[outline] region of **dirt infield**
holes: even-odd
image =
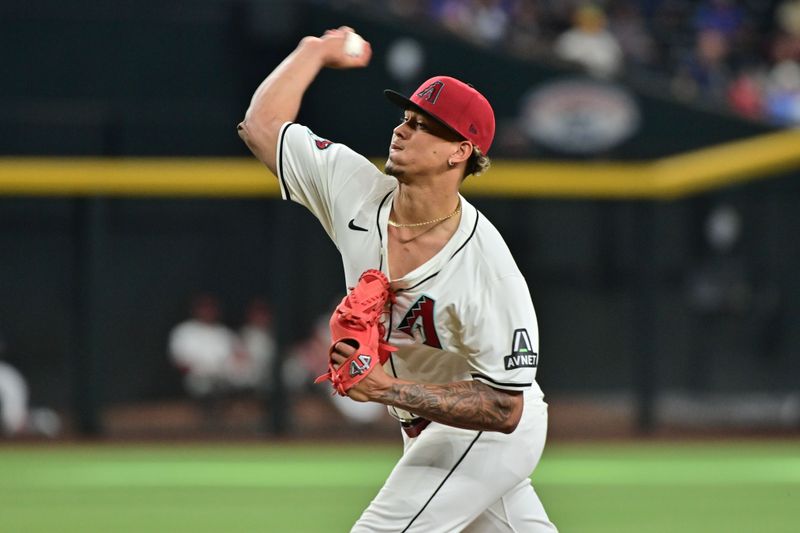
[[[102,411],[101,424],[103,431],[102,438],[113,440],[195,440],[261,440],[267,438],[295,439],[394,440],[400,438],[397,422],[386,413],[370,423],[360,423],[347,419],[326,395],[307,394],[294,400],[291,405],[291,415],[284,431],[277,433],[273,430],[276,415],[265,402],[250,398],[228,400],[209,411],[188,400],[174,400],[109,406]],[[659,423],[653,431],[645,433],[637,429],[635,405],[625,396],[554,396],[549,398],[549,440],[621,440],[645,438],[687,438],[694,439],[717,438],[800,438],[800,427],[792,425],[744,425],[698,423],[691,420],[675,422],[675,417]],[[74,429],[68,416],[64,416],[64,431],[59,438],[67,440],[81,437]]]

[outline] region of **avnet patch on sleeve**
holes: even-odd
[[[525,367],[536,368],[538,363],[538,353],[533,350],[531,341],[528,333],[526,329],[516,329],[513,334],[512,345],[512,351],[510,355],[504,357],[505,369],[510,370]]]

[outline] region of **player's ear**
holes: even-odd
[[[464,161],[467,161],[472,154],[473,150],[473,146],[472,143],[466,140],[462,140],[456,145],[455,150],[452,154],[448,159],[454,165]]]

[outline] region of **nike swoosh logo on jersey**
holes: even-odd
[[[358,226],[354,223],[354,218],[349,221],[348,227],[349,229],[357,231],[363,231],[367,233],[368,229]]]

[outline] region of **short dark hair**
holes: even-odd
[[[481,153],[480,149],[476,146],[473,146],[473,151],[467,162],[463,179],[470,175],[478,176],[488,170],[491,164],[489,157]]]

